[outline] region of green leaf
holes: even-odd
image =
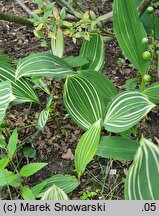
[[[114,28],[116,37],[121,48],[125,55],[128,59],[134,66],[137,69],[141,72],[142,76],[144,75],[147,69],[148,65],[148,61],[143,60],[142,55],[145,50],[148,49],[148,45],[144,45],[142,42],[142,38],[146,37],[146,33],[144,28],[140,20],[134,1],[130,0],[116,0],[114,1],[113,14]]]
[[[99,120],[94,124],[84,133],[80,139],[80,140],[77,146],[75,153],[75,167],[77,171],[79,179],[83,172],[84,172],[86,167],[90,161],[91,161],[95,154],[97,150],[99,144],[101,129],[101,120]]]
[[[143,24],[148,35],[152,35],[152,33],[154,30],[155,28],[155,38],[158,39],[159,39],[159,18],[156,14],[152,15],[154,14],[147,14],[147,12],[146,12],[140,17],[142,18],[140,18]]]
[[[86,58],[89,62],[89,64],[82,66],[82,70],[86,69],[90,69],[98,71],[101,71],[104,65],[104,44],[103,39],[101,35],[94,35],[96,36],[92,36],[89,41],[85,40],[84,41],[80,50],[80,52],[79,56]]]
[[[35,200],[34,194],[32,193],[31,189],[27,187],[23,187],[21,193],[22,196],[24,200]]]
[[[89,63],[89,62],[86,58],[78,56],[76,57],[70,56],[64,59],[70,66],[74,68],[75,67],[80,67]]]
[[[125,188],[125,199],[128,200],[159,200],[159,189],[158,185],[159,177],[159,147],[150,141],[142,137],[140,142],[140,146],[138,149],[133,163],[129,169],[126,179]]]
[[[10,81],[10,82],[12,86],[13,94],[15,95],[16,99],[15,98],[14,103],[18,103],[31,102],[40,103],[40,102],[35,92],[30,84],[27,80],[23,78],[18,80],[15,80],[15,71],[11,68],[9,64],[5,64],[0,61],[0,81],[6,81],[6,80]]]
[[[34,147],[28,146],[24,146],[23,151],[24,156],[28,158],[35,158],[36,156],[36,149]]]
[[[77,18],[82,19],[83,16],[84,15],[79,12],[76,12],[75,10],[74,14]]]
[[[68,200],[68,197],[66,193],[61,189],[55,185],[54,185],[48,189],[43,195],[41,199],[42,200]]]
[[[46,109],[45,109],[41,111],[39,116],[38,119],[37,126],[40,131],[43,130],[48,120],[50,110]]]
[[[10,159],[12,158],[15,152],[17,147],[18,137],[18,133],[17,128],[15,129],[14,130],[11,136],[10,136],[7,148],[8,152],[8,155]]]
[[[157,51],[158,59],[158,64],[157,68],[158,76],[159,78],[159,51]]]
[[[26,177],[30,176],[34,174],[40,170],[48,164],[49,163],[31,163],[26,165],[25,165],[21,168],[20,173],[21,176]]]
[[[133,160],[134,158],[134,156],[139,146],[139,143],[130,139],[117,136],[102,136],[96,154],[101,157],[117,160]]]
[[[145,88],[143,92],[149,99],[151,101],[154,103],[159,103],[159,82],[155,82],[157,83],[154,83]]]
[[[54,101],[54,97],[52,96],[53,95],[49,96],[46,102],[46,109],[50,109],[51,108]]]
[[[0,172],[3,171],[8,164],[9,162],[9,158],[4,157],[4,159],[3,157],[0,161]]]
[[[17,187],[20,186],[21,182],[21,181],[18,175],[14,174],[14,173],[7,170],[4,170],[0,172],[0,186],[3,187],[9,185],[13,187]]]
[[[66,18],[66,9],[67,11],[66,7],[63,7],[60,12],[60,16],[62,20]]]
[[[138,92],[128,91],[130,92],[125,92],[117,95],[110,104],[104,121],[105,129],[111,132],[121,132],[125,131],[129,129],[139,122],[151,109],[155,107],[155,105],[151,102],[148,99],[144,94]]]
[[[145,14],[144,12],[143,14],[140,18],[140,19],[142,22],[148,35],[152,35],[152,33],[154,30],[155,28],[155,35],[156,39],[159,39],[159,19],[157,15],[155,14],[148,14],[145,10]],[[137,8],[139,5],[142,1],[143,0],[134,0],[134,1],[136,5]]]
[[[4,82],[0,82],[0,125],[1,125],[4,119],[6,111],[8,107],[10,102],[14,100],[15,98],[12,93],[12,89],[11,85],[9,81],[2,81]]]
[[[65,193],[69,193],[73,191],[76,187],[77,188],[80,183],[74,176],[66,175],[58,174],[60,175],[55,175],[49,178],[38,184],[31,189],[35,197],[41,197],[45,191],[49,189],[53,184],[54,186],[54,184],[62,189]],[[41,195],[38,194],[41,193]]]
[[[51,50],[53,55],[56,56],[60,57],[61,58],[63,57],[64,49],[64,39],[62,31],[59,27],[57,30],[57,32],[55,38],[52,38],[51,41]]]
[[[136,87],[138,82],[137,78],[132,78],[127,80],[126,79],[125,85],[124,83],[123,88],[127,91],[131,90],[135,90]]]
[[[96,71],[90,70],[81,70],[83,71],[79,71],[80,76],[85,78],[91,82],[102,98],[102,99],[104,103],[105,108],[111,100],[114,96],[118,94],[118,93],[115,87],[111,81],[104,75],[103,74]]]
[[[103,109],[104,110],[102,98],[98,93],[97,89],[96,89],[91,81],[84,77],[81,77],[80,74],[77,74],[73,76],[69,76],[66,81],[64,87],[64,102],[67,109],[74,121],[82,127],[86,129],[87,129],[94,123],[99,119],[103,119],[104,115]]]
[[[45,77],[64,78],[68,76],[66,75],[72,74],[76,73],[75,72],[65,61],[58,57],[53,55],[53,54],[45,52],[41,52],[41,53],[32,54],[20,60],[18,64],[15,76],[17,80],[18,78],[25,76],[32,76]]]
[[[7,64],[9,64],[14,60],[9,57],[5,55],[1,55],[1,53],[0,54],[0,63]],[[0,51],[1,52],[1,49]],[[2,52],[3,54],[3,51]]]

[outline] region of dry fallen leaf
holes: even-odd
[[[63,159],[71,160],[71,162],[74,158],[74,156],[70,148],[69,148],[66,153],[63,153],[62,156]]]
[[[16,122],[16,125],[19,126],[25,126],[25,125],[24,121],[22,117],[19,117]]]

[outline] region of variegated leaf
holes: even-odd
[[[134,162],[133,163],[129,169],[126,179],[125,190],[125,199],[130,200],[159,200],[159,189],[158,185],[159,179],[159,147],[150,141],[142,137],[140,142],[140,146],[135,156]]]
[[[80,76],[85,78],[89,80],[93,85],[101,96],[105,106],[106,107],[110,101],[111,101],[114,96],[118,94],[118,93],[115,87],[111,81],[110,79],[109,79],[104,75],[103,74],[96,71],[90,70],[82,70],[78,72],[80,75]]]
[[[66,175],[58,174],[60,175],[55,175],[47,179],[46,179],[42,182],[36,185],[31,189],[35,197],[41,197],[44,193],[45,192],[54,184],[61,188],[65,193],[69,193],[73,191],[76,187],[77,188],[80,183],[74,176]]]
[[[96,36],[92,36],[89,41],[85,40],[84,41],[80,51],[80,56],[85,58],[89,60],[89,64],[82,66],[81,70],[86,69],[90,69],[98,71],[101,71],[104,65],[104,44],[103,39],[101,35],[94,35]]]
[[[43,130],[48,120],[50,110],[49,109],[45,109],[41,111],[39,116],[38,119],[37,126],[39,130]]]
[[[0,125],[1,125],[4,119],[6,111],[8,107],[10,102],[14,100],[15,98],[12,93],[12,89],[11,84],[9,81],[2,81],[4,82],[0,82]]]
[[[120,94],[115,97],[109,106],[107,112],[104,122],[104,123],[106,130],[113,132],[120,132],[125,131],[129,129],[139,122],[155,105],[151,102],[148,99],[144,94],[138,92],[128,91],[130,92],[125,92]]]
[[[65,105],[68,111],[75,122],[85,129],[87,129],[94,123],[99,119],[103,119],[104,113],[103,111],[104,109],[102,98],[99,94],[98,91],[90,80],[84,77],[81,77],[80,74],[77,74],[73,76],[69,76],[66,81],[64,88],[64,99]]]
[[[13,92],[14,96],[15,94],[16,100],[15,98],[14,103],[15,103],[34,102],[40,104],[40,102],[35,92],[29,82],[24,78],[18,79],[20,80],[15,80],[15,72],[12,68],[8,63],[3,63],[0,59],[0,81],[5,81],[7,80],[11,83]]]
[[[121,48],[125,55],[134,66],[137,69],[141,72],[142,76],[144,75],[146,71],[148,66],[148,62],[144,60],[143,61],[142,55],[145,50],[148,49],[148,43],[147,45],[142,43],[142,39],[147,36],[144,28],[142,23],[141,22],[137,11],[136,6],[133,0],[116,0],[114,1],[113,14],[114,28],[116,37]]]
[[[42,53],[31,54],[31,55],[20,60],[18,64],[15,76],[17,80],[18,78],[25,76],[32,76],[45,77],[64,78],[68,76],[66,75],[72,74],[76,73],[75,72],[65,61],[58,57],[53,55],[53,54],[45,52],[40,52]]]
[[[66,193],[60,188],[55,185],[54,185],[48,189],[43,195],[41,199],[42,200],[68,200],[68,197]]]
[[[51,39],[51,50],[53,54],[54,55],[59,57],[62,58],[64,51],[64,39],[62,31],[59,27],[57,30],[56,37]]]
[[[97,150],[99,144],[101,129],[101,120],[99,120],[93,124],[82,136],[77,146],[75,153],[75,167],[77,171],[79,179],[83,173],[85,169],[88,164],[93,158]]]
[[[143,92],[149,99],[150,100],[154,103],[159,103],[159,82],[155,82],[157,83],[154,83],[145,88]]]

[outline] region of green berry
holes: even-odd
[[[154,12],[154,8],[150,6],[146,9],[146,10],[148,14],[152,14]]]
[[[147,44],[148,42],[148,38],[146,37],[145,36],[142,40],[142,41],[143,44]]]
[[[145,83],[147,83],[151,81],[151,76],[147,74],[145,75],[144,75],[143,79]]]
[[[151,53],[149,51],[145,51],[142,56],[143,59],[145,60],[149,60],[151,56]]]

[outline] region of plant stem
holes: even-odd
[[[0,12],[0,20],[4,20],[7,21],[12,22],[26,26],[33,26],[34,25],[33,22],[32,22],[26,18],[20,16],[12,15],[14,14],[9,14],[2,12]]]
[[[145,83],[143,77],[142,77],[141,90],[141,92],[143,92],[145,88]]]
[[[10,190],[10,186],[7,184],[8,193],[9,193],[10,200],[13,200],[12,195]]]

